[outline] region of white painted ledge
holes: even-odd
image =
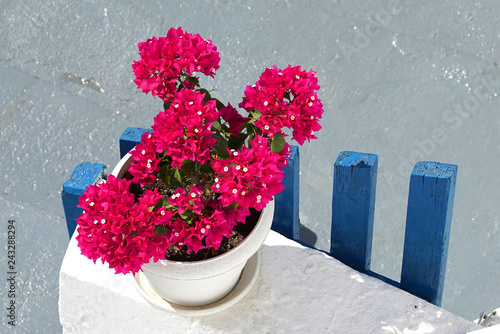
[[[204,317],[184,317],[169,313],[148,303],[135,288],[133,275],[115,275],[114,271],[99,263],[95,264],[81,255],[74,236],[69,244],[60,272],[60,291],[59,308],[60,320],[65,333],[265,333],[462,333],[481,328],[475,324],[372,277],[367,276],[353,270],[323,253],[303,247],[271,230],[261,250],[261,269],[254,286],[242,300],[227,310]]]

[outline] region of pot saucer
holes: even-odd
[[[168,312],[185,316],[203,316],[216,313],[224,310],[232,306],[242,299],[250,290],[256,281],[260,267],[260,256],[259,251],[250,258],[242,271],[240,278],[235,288],[224,298],[216,302],[202,306],[191,307],[181,306],[167,301],[157,294],[151,286],[145,275],[140,270],[134,277],[134,284],[139,293],[150,303]]]

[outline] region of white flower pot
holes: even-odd
[[[151,261],[143,265],[142,269],[150,284],[159,295],[168,301],[183,306],[200,306],[213,303],[225,297],[237,284],[243,269],[248,260],[258,251],[270,231],[274,214],[274,201],[271,201],[262,211],[256,226],[243,242],[233,249],[216,257],[206,260],[190,262],[181,262],[166,260],[161,260],[155,263]],[[123,177],[132,159],[128,153],[118,164],[112,172],[117,178]]]

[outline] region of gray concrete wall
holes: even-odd
[[[60,197],[61,186],[76,165],[84,161],[105,163],[111,169],[119,159],[118,138],[127,126],[148,127],[161,106],[159,101],[138,91],[135,86],[130,65],[137,57],[137,43],[150,37],[165,35],[169,28],[178,26],[212,40],[222,54],[221,66],[215,80],[204,80],[206,87],[216,89],[221,100],[238,105],[246,84],[253,84],[265,67],[295,65],[317,71],[321,88],[319,95],[326,107],[319,139],[301,148],[301,219],[304,241],[315,241],[318,247],[328,249],[333,164],[339,151],[348,150],[379,154],[379,169],[372,270],[399,280],[409,178],[413,164],[419,159],[458,164],[459,168],[443,308],[472,320],[483,310],[489,311],[500,305],[500,294],[496,277],[500,276],[498,178],[500,139],[499,133],[500,53],[500,5],[497,0],[469,1],[249,1],[24,1],[0,0],[0,167],[0,217],[4,232],[1,244],[6,245],[8,219],[16,220],[17,254],[17,319],[19,332],[56,332],[60,330],[57,315],[57,274],[68,242]],[[7,252],[1,251],[0,263],[7,263]],[[0,267],[0,280],[8,272]]]

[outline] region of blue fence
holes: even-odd
[[[378,159],[377,155],[352,152],[341,152],[335,162],[332,204],[332,222],[330,255],[357,270],[381,279],[388,283],[405,290],[436,305],[441,305],[445,275],[457,170],[457,166],[433,162],[417,162],[411,174],[401,277],[401,282],[396,282],[371,271],[370,266],[373,230]],[[299,241],[299,149],[292,146],[292,150],[282,183],[286,189],[275,197],[276,208],[272,229],[293,240]],[[70,179],[63,184],[62,198],[70,238],[76,228],[76,219],[83,211],[77,207],[78,199],[86,187],[97,182],[104,177],[105,165],[84,163],[74,170]],[[127,128],[120,138],[120,152],[121,158],[139,142],[142,134],[149,130],[137,128]]]

